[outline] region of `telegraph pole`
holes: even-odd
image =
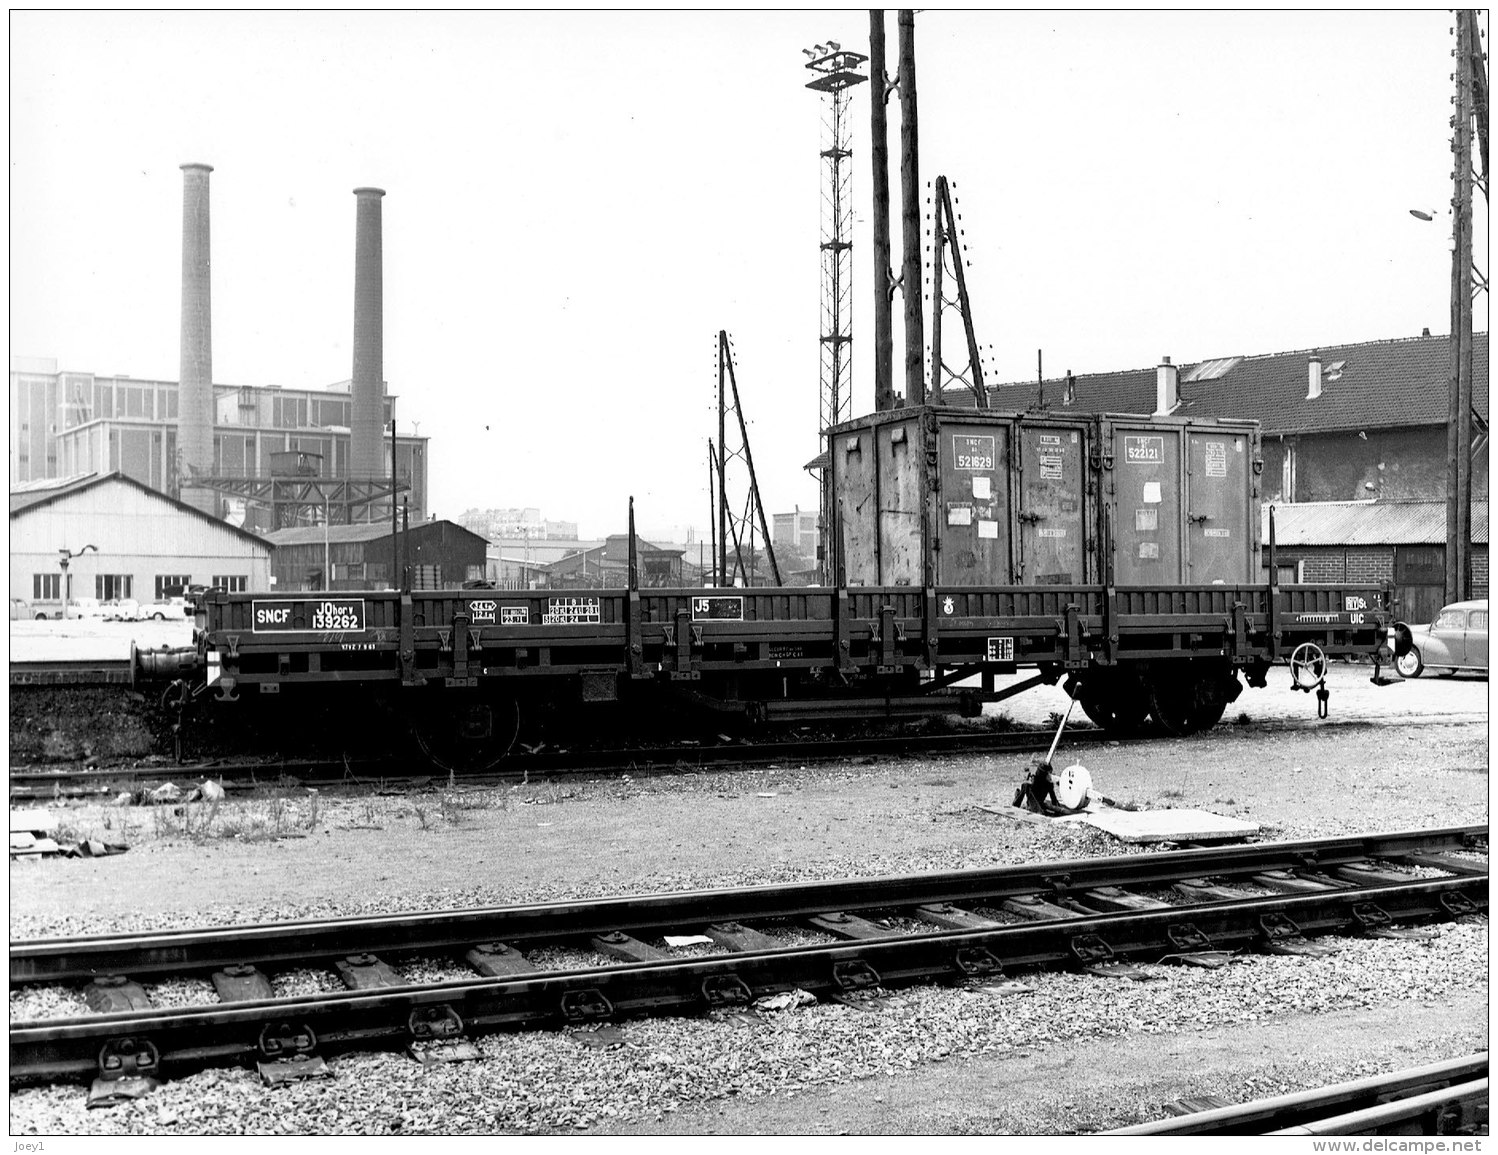
[[[1456,60],[1453,129],[1453,242],[1451,280],[1451,354],[1449,384],[1445,600],[1450,603],[1471,597],[1471,501],[1472,497],[1471,438],[1473,349],[1472,126],[1474,111],[1474,53],[1479,52],[1475,11],[1456,12]]]
[[[901,132],[902,240],[903,244],[902,289],[904,296],[906,405],[922,405],[926,402],[923,357],[924,332],[922,302],[922,278],[920,238],[918,125],[913,10],[899,10],[897,15],[898,37],[898,84],[902,109]]]
[[[887,125],[887,103],[891,89],[886,68],[885,14],[883,10],[870,10],[870,16],[871,143],[873,199],[874,374],[874,405],[876,412],[894,408],[893,373],[892,301],[893,288],[890,264],[891,249]]]

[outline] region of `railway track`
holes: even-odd
[[[1397,925],[1457,918],[1487,909],[1486,828],[1476,826],[1284,843],[1255,844],[972,871],[350,919],[11,943],[10,987],[78,985],[91,1014],[10,1023],[12,1085],[96,1077],[92,1095],[108,1099],[149,1081],[215,1065],[257,1063],[267,1083],[322,1069],[330,1055],[358,1049],[416,1047],[460,1057],[470,1034],[497,1030],[596,1025],[647,1013],[751,1013],[755,999],[790,991],[855,1002],[893,986],[934,982],[1002,982],[1006,974],[1052,966],[1130,978],[1137,962],[1172,961],[1216,968],[1246,949],[1295,954],[1327,954],[1315,936],[1348,933],[1388,937],[1415,933]],[[210,977],[213,991],[195,1006],[155,1007],[146,988],[152,982]],[[273,977],[310,967],[337,974],[344,990],[278,996]],[[400,968],[435,957],[461,960],[438,982],[413,981]]]
[[[895,736],[838,737],[811,740],[674,743],[627,748],[542,750],[512,754],[499,768],[479,774],[456,774],[450,780],[469,785],[515,782],[559,774],[672,774],[719,768],[750,768],[793,761],[805,763],[932,754],[1026,753],[1048,749],[1053,735],[1051,730],[979,731]],[[15,768],[9,774],[11,798],[33,798],[108,792],[112,785],[189,777],[212,777],[230,788],[285,782],[318,787],[384,785],[403,782],[415,786],[450,777],[409,756],[392,755],[381,759],[304,759],[269,761],[217,761],[193,764],[161,763],[147,766],[79,768]],[[1091,727],[1066,730],[1065,744],[1085,748],[1109,742],[1134,742],[1146,737],[1121,739]]]
[[[1216,1103],[1148,1123],[1108,1131],[1103,1134],[1143,1136],[1186,1135],[1240,1136],[1247,1135],[1487,1134],[1488,1122],[1488,1054],[1482,1053],[1342,1083],[1239,1104]]]

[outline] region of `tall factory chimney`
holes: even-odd
[[[350,476],[365,478],[380,476],[384,471],[382,435],[384,426],[382,234],[382,188],[358,188],[353,191],[357,199],[351,425]]]
[[[181,499],[210,514],[217,514],[217,497],[211,490],[191,486],[186,482],[192,471],[211,475],[214,465],[213,449],[214,405],[212,374],[210,217],[209,212],[209,164],[190,163],[181,165],[184,176],[179,392],[179,413],[177,439]]]

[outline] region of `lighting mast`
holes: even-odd
[[[868,79],[858,71],[869,57],[842,49],[839,43],[831,40],[802,51],[809,59],[805,65],[816,77],[805,86],[822,94],[823,113],[821,150],[824,172],[821,220],[821,301],[819,441],[824,441],[828,430],[852,416],[851,296],[852,288],[852,219],[850,125],[848,109],[851,88]],[[823,467],[819,477],[818,563],[819,581],[827,582],[830,562],[829,535],[831,524],[830,468]]]

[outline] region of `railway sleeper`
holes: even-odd
[[[351,990],[368,990],[402,986],[404,982],[394,968],[373,954],[357,954],[335,961],[335,967],[346,987]]]
[[[86,986],[83,995],[85,1004],[97,1013],[110,1014],[153,1009],[153,1004],[143,988],[136,982],[123,975],[103,975],[96,978]]]
[[[253,965],[232,965],[212,973],[211,980],[221,1002],[230,1003],[273,999],[275,993],[268,978]]]
[[[490,942],[476,946],[465,953],[464,960],[475,972],[486,977],[503,977],[520,974],[535,973],[537,969],[520,951],[502,942]]]

